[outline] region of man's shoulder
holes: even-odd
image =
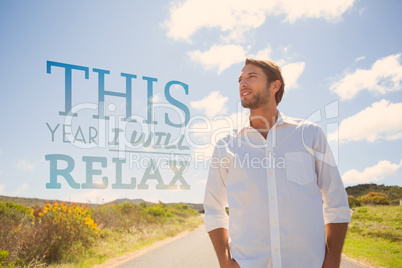
[[[304,119],[288,117],[284,121],[284,126],[283,131],[286,133],[292,133],[292,137],[297,138],[301,141],[304,147],[307,145],[314,149],[317,144],[325,144],[327,141],[327,137],[322,129],[317,123]]]
[[[292,125],[298,127],[307,127],[316,128],[320,128],[319,125],[313,122],[306,119],[297,118],[288,116],[284,116],[283,119],[283,123],[287,125]]]
[[[237,134],[242,130],[238,129],[231,129],[233,130],[225,131],[225,133],[221,133],[221,134],[217,142],[217,144],[221,144],[219,145],[231,143],[237,136]]]
[[[317,123],[304,119],[287,116],[283,118],[283,126],[285,131],[291,131],[291,132],[295,131],[295,133],[300,133],[305,137],[319,137],[325,135],[322,133],[324,133],[320,126]]]

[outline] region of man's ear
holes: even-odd
[[[274,91],[272,92],[275,93],[280,89],[281,85],[281,84],[280,80],[276,80],[272,82],[272,87],[270,88]]]

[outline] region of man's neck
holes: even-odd
[[[250,110],[249,121],[250,119],[250,126],[260,132],[262,136],[266,139],[267,136],[270,129],[274,126],[278,119],[278,111],[275,106],[271,108],[265,107]]]

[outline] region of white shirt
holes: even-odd
[[[324,134],[317,124],[288,117],[278,112],[278,121],[270,130],[266,139],[256,130],[248,125],[239,131],[235,130],[216,144],[210,167],[204,202],[205,214],[205,224],[207,232],[220,228],[229,229],[229,245],[232,256],[242,268],[272,267],[277,268],[321,268],[325,254],[325,224],[331,223],[350,222],[352,212],[349,208],[347,197],[339,172]],[[225,211],[225,207],[229,207],[229,217]]]

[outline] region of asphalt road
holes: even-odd
[[[155,249],[145,254],[115,267],[124,268],[152,268],[156,267],[171,268],[208,268],[219,267],[219,265],[212,245],[204,228],[200,228],[183,237],[161,247]]]
[[[162,246],[151,250],[144,254],[127,261],[112,266],[112,267],[127,268],[154,268],[158,267],[169,268],[219,268],[219,266],[213,247],[204,228],[200,228],[180,238]],[[369,267],[360,264],[350,259],[344,258],[342,260],[341,268],[356,268]]]

